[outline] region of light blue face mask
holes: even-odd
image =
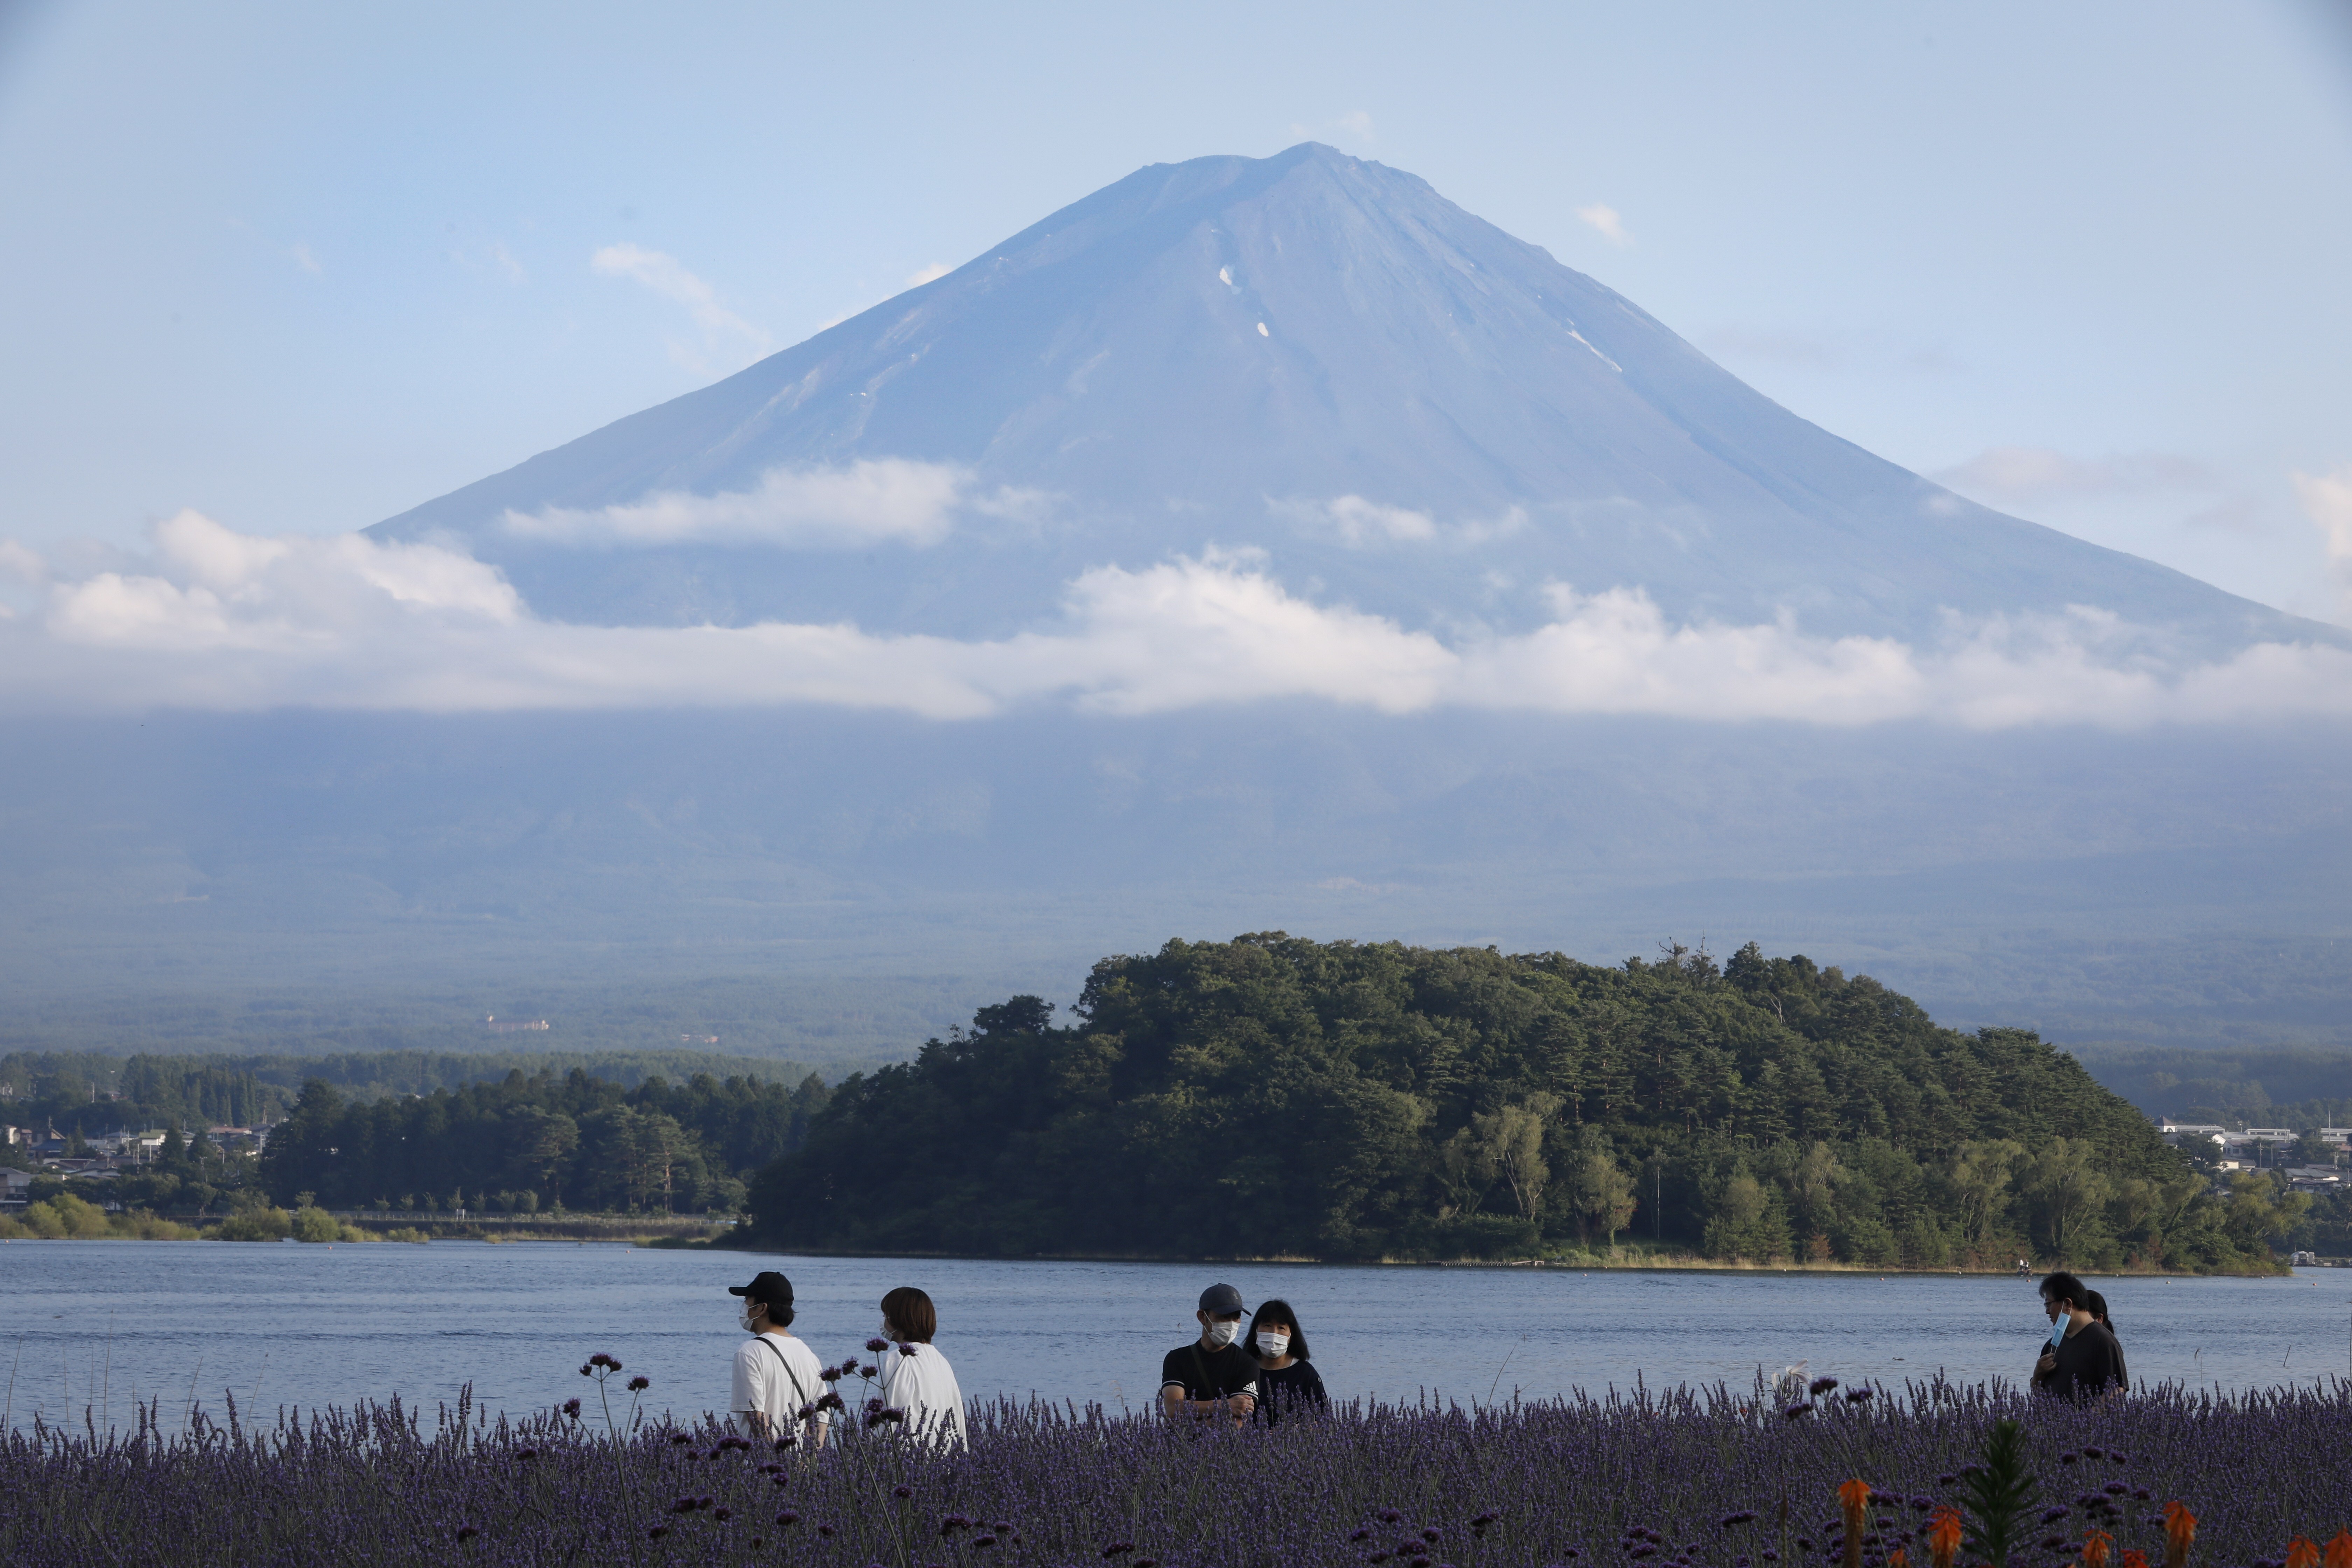
[[[2062,1312],[2053,1326],[2049,1340],[2050,1348],[2054,1351],[2062,1344],[2070,1323],[2070,1318],[2068,1314]]]

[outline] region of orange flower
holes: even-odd
[[[2113,1540],[2106,1532],[2094,1530],[2086,1536],[2081,1559],[2087,1568],[2106,1568]]]
[[[1889,1554],[1887,1560],[1887,1568],[1907,1568],[1907,1549],[1897,1545]]]
[[[2162,1510],[2165,1519],[2168,1543],[2181,1548],[2194,1542],[2198,1521],[2182,1501],[2175,1500],[2167,1503]]]
[[[1950,1568],[1962,1540],[1963,1532],[1962,1516],[1957,1508],[1948,1505],[1937,1510],[1931,1517],[1927,1535],[1935,1568]]]
[[[2319,1568],[2321,1554],[2319,1548],[2307,1538],[2298,1537],[2290,1542],[2285,1560],[2288,1568]]]
[[[2126,1550],[2122,1556],[2122,1568],[2148,1568],[2145,1554],[2136,1550]]]
[[[1843,1483],[1838,1489],[1838,1495],[1844,1510],[1849,1517],[1859,1513],[1867,1508],[1873,1491],[1868,1483],[1857,1478]]]
[[[2342,1531],[2327,1545],[2325,1556],[2325,1568],[2352,1568],[2352,1531]]]

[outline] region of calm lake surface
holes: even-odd
[[[1153,1398],[1161,1355],[1194,1333],[1191,1311],[1202,1288],[1223,1278],[1254,1307],[1269,1296],[1291,1301],[1334,1395],[1470,1400],[1726,1381],[1737,1389],[1797,1361],[1844,1380],[2020,1378],[2047,1329],[2031,1280],[1910,1276],[1578,1272],[1570,1269],[1227,1266],[816,1258],[541,1243],[321,1246],[23,1240],[0,1244],[0,1354],[7,1363],[9,1417],[129,1422],[132,1401],[161,1397],[167,1425],[177,1428],[191,1397],[217,1413],[226,1389],[245,1407],[317,1406],[400,1395],[429,1411],[470,1381],[478,1405],[521,1413],[593,1393],[576,1368],[591,1352],[606,1351],[653,1380],[650,1406],[687,1415],[725,1406],[737,1306],[724,1287],[775,1267],[795,1282],[799,1333],[828,1363],[852,1353],[878,1328],[877,1299],[892,1286],[919,1284],[940,1306],[940,1343],[970,1397],[1045,1398],[1141,1408]],[[2352,1271],[2318,1270],[2272,1280],[2092,1279],[2108,1299],[2136,1379],[2242,1388],[2320,1382],[2352,1373]]]

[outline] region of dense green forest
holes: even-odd
[[[1273,933],[1100,962],[1068,1027],[1037,997],[1013,997],[924,1047],[917,1060],[844,1080],[801,1149],[761,1172],[751,1192],[755,1234],[776,1245],[843,1250],[1330,1258],[1500,1256],[1601,1248],[1627,1237],[1679,1244],[1718,1258],[1833,1260],[1881,1267],[2005,1267],[2021,1257],[2100,1268],[2265,1268],[2308,1205],[2262,1174],[2214,1188],[2132,1107],[2029,1031],[1939,1029],[1916,1004],[1866,978],[1745,947],[1727,963],[1682,948],[1608,969],[1550,955],[1311,942]]]
[[[747,1176],[798,1146],[828,1095],[821,1079],[810,1074],[795,1088],[757,1078],[698,1076],[676,1087],[656,1077],[629,1090],[575,1069],[560,1077],[547,1069],[527,1079],[518,1068],[502,1080],[413,1097],[352,1102],[322,1080],[307,1084],[290,1117],[276,1130],[260,1162],[260,1180],[272,1200],[289,1205],[310,1194],[324,1208],[545,1210],[733,1212],[741,1207]]]
[[[341,1053],[323,1056],[133,1054],[128,1058],[92,1052],[26,1051],[0,1056],[0,1121],[90,1136],[105,1131],[276,1121],[289,1114],[303,1084],[317,1079],[353,1100],[420,1095],[502,1077],[510,1070],[563,1075],[575,1069],[630,1089],[653,1078],[688,1079],[702,1073],[719,1079],[753,1070],[763,1077],[797,1084],[810,1070],[804,1066],[680,1049],[674,1051],[405,1051]]]
[[[828,1093],[814,1073],[782,1081],[740,1072],[741,1063],[724,1058],[730,1077],[698,1070],[675,1086],[656,1068],[712,1058],[688,1053],[455,1055],[386,1053],[326,1058],[135,1057],[126,1059],[59,1053],[21,1053],[0,1059],[0,1121],[68,1132],[72,1153],[82,1139],[118,1128],[169,1130],[152,1163],[117,1176],[105,1194],[137,1209],[202,1219],[272,1201],[290,1205],[308,1194],[327,1207],[534,1213],[552,1209],[695,1213],[738,1209],[750,1174],[797,1145]],[[280,1121],[263,1158],[213,1143],[206,1126]],[[36,1163],[21,1145],[0,1157],[26,1170]],[[46,1198],[65,1185],[47,1177],[33,1195]],[[593,1061],[614,1076],[597,1076],[581,1061]]]

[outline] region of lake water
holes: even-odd
[[[429,1410],[469,1382],[487,1408],[527,1411],[593,1392],[576,1369],[591,1352],[606,1351],[653,1379],[652,1405],[686,1415],[725,1406],[737,1304],[724,1289],[767,1267],[784,1270],[798,1291],[798,1332],[827,1362],[850,1354],[878,1328],[878,1298],[898,1284],[920,1285],[939,1304],[940,1346],[970,1396],[1044,1397],[1141,1408],[1153,1398],[1161,1355],[1196,1332],[1191,1313],[1201,1289],[1220,1279],[1238,1285],[1250,1305],[1277,1295],[1293,1304],[1334,1395],[1472,1400],[1724,1380],[1738,1388],[1798,1360],[1844,1381],[2021,1376],[2046,1329],[2032,1281],[1991,1278],[1348,1267],[815,1258],[557,1244],[296,1245],[21,1241],[0,1243],[0,1358],[6,1358],[10,1419],[80,1417],[85,1403],[127,1426],[132,1400],[159,1396],[174,1428],[192,1397],[217,1412],[224,1389],[265,1410],[401,1396]],[[2248,1387],[2317,1382],[2352,1373],[2352,1271],[2308,1270],[2278,1280],[2093,1279],[2108,1299],[2136,1379]]]

